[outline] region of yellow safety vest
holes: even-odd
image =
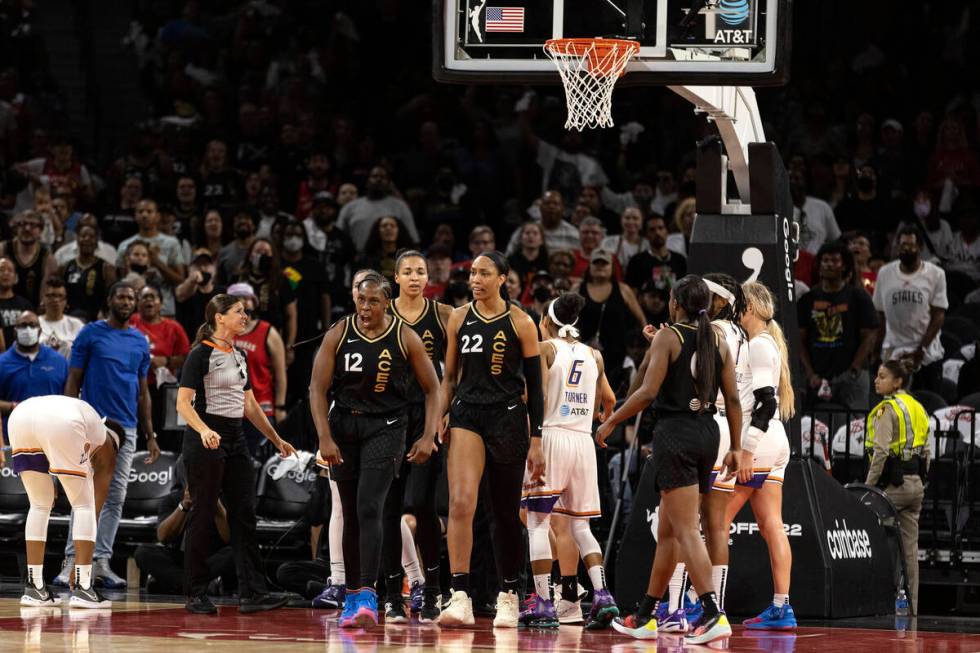
[[[886,398],[869,413],[867,421],[865,448],[872,449],[874,445],[875,433],[875,420],[882,415],[888,406],[894,411],[898,418],[898,439],[893,439],[890,445],[890,452],[903,460],[909,460],[916,455],[921,455],[923,449],[927,442],[929,427],[929,417],[923,406],[909,394],[903,392]]]

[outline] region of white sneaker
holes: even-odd
[[[443,608],[436,622],[441,626],[460,626],[473,625],[475,622],[472,605],[472,600],[464,591],[453,591],[448,603]]]
[[[493,627],[498,628],[517,628],[519,620],[519,600],[517,594],[512,592],[499,592],[496,606],[496,614],[493,623]]]
[[[558,602],[556,609],[557,616],[560,624],[575,624],[583,622],[583,614],[580,602],[573,602],[561,599]]]

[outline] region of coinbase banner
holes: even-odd
[[[875,514],[819,467],[808,461],[793,460],[788,467],[783,488],[783,520],[793,556],[790,596],[794,610],[799,617],[832,618],[885,614],[894,609],[894,562],[884,529],[879,524]],[[734,615],[755,615],[771,602],[773,591],[768,549],[748,503],[736,517],[729,531],[730,562],[726,607]],[[615,593],[621,606],[631,608],[645,593],[657,542],[655,535],[659,519],[659,496],[653,491],[652,480],[644,473],[635,496],[634,508],[621,544],[616,566]]]

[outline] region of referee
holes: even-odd
[[[243,415],[286,457],[295,454],[294,448],[277,435],[254,396],[248,376],[245,354],[233,346],[233,339],[244,331],[248,320],[241,298],[220,293],[210,300],[205,309],[206,322],[199,328],[194,345],[185,362],[176,404],[178,412],[187,423],[182,450],[192,505],[187,524],[185,544],[185,580],[188,597],[185,609],[196,614],[215,614],[217,609],[205,593],[210,578],[206,562],[210,553],[211,530],[220,493],[226,507],[239,585],[241,614],[281,608],[289,599],[268,595],[256,541],[255,488],[254,471],[242,429]]]

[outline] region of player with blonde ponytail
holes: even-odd
[[[749,629],[787,630],[796,628],[796,619],[789,602],[789,591],[792,557],[782,518],[782,485],[790,453],[787,435],[782,421],[791,418],[795,411],[795,401],[788,362],[788,348],[781,328],[774,319],[775,305],[772,294],[766,286],[756,281],[742,285],[746,306],[740,322],[749,337],[749,365],[751,372],[754,403],[751,408],[751,419],[744,428],[742,436],[742,450],[734,496],[726,511],[726,520],[729,526],[745,502],[749,501],[763,537],[769,550],[773,579],[774,595],[772,604],[758,616],[742,623]]]

